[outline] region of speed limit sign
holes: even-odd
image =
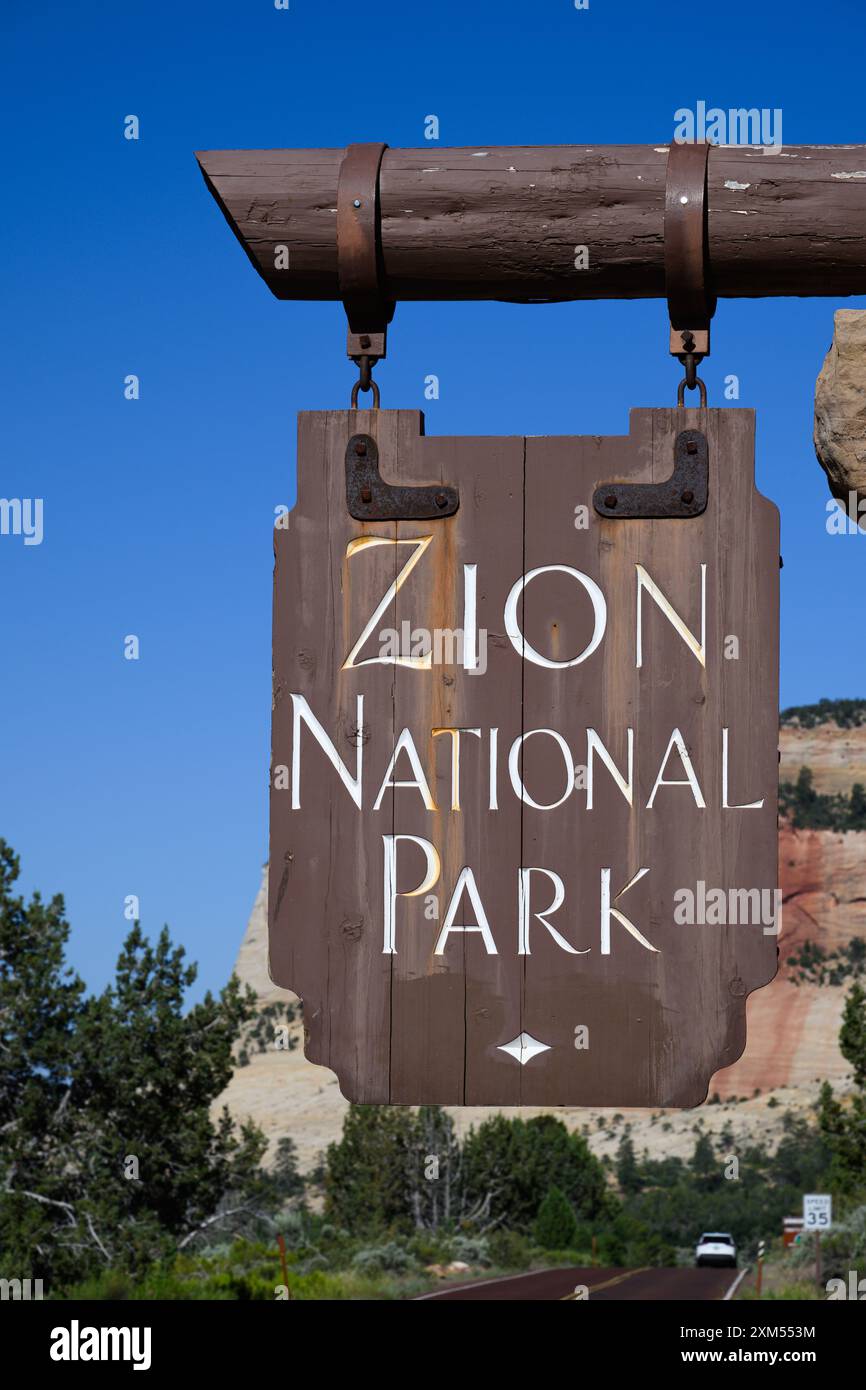
[[[806,1194],[803,1198],[803,1221],[804,1229],[808,1231],[826,1231],[830,1229],[832,1224],[832,1198],[830,1194]]]

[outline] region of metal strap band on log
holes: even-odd
[[[709,289],[709,244],[707,205],[708,143],[672,143],[668,153],[666,177],[664,231],[665,284],[671,325],[670,350],[674,356],[691,355],[698,359],[709,353],[711,319],[716,307],[716,299]]]
[[[350,358],[365,356],[375,360],[385,357],[387,326],[393,317],[395,303],[386,296],[380,234],[379,173],[386,143],[356,144],[348,146],[340,168],[337,199],[337,242],[339,289],[349,322],[347,352]]]

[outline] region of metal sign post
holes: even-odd
[[[832,1227],[832,1196],[828,1194],[805,1194],[803,1198],[803,1230],[814,1232],[815,1238],[816,1281],[818,1288],[822,1287],[822,1270],[820,1237],[823,1232],[829,1231]]]

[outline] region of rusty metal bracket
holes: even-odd
[[[386,143],[348,145],[340,169],[338,183],[336,232],[339,288],[348,320],[347,355],[359,366],[360,376],[352,397],[356,405],[358,390],[374,390],[374,405],[378,407],[378,391],[370,377],[372,366],[386,355],[388,325],[395,311],[395,301],[387,296],[381,244],[381,217],[379,193],[379,174]]]
[[[370,434],[355,434],[349,440],[345,458],[347,504],[350,515],[357,520],[366,521],[430,520],[454,515],[459,508],[459,492],[455,487],[439,484],[420,486],[392,485],[383,480],[379,471],[379,451],[375,440]]]
[[[706,510],[708,498],[708,441],[703,431],[689,429],[679,432],[674,443],[674,469],[670,478],[660,483],[608,483],[597,488],[593,496],[593,506],[600,515],[608,519],[661,518],[687,518],[699,516]]]

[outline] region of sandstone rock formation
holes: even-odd
[[[805,1083],[824,1078],[837,1082],[849,1071],[837,1045],[845,992],[836,988],[794,983],[788,961],[808,941],[830,952],[844,946],[855,936],[866,937],[866,836],[863,832],[797,831],[783,830],[780,834],[780,885],[782,892],[782,927],[779,940],[780,972],[769,986],[751,995],[747,1004],[747,1047],[740,1061],[716,1074],[709,1089],[723,1095],[751,1095],[756,1087],[763,1090]]]
[[[866,310],[837,310],[834,317],[834,337],[816,384],[814,439],[817,456],[827,475],[832,493],[848,507],[849,493],[856,494],[857,502],[866,498]]]
[[[780,740],[780,781],[795,782],[802,766],[811,767],[815,789],[822,793],[849,793],[853,783],[859,781],[866,784],[866,726],[842,729],[831,723],[823,723],[811,728],[787,727],[782,729]]]

